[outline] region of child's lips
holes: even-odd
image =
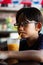
[[[20,32],[20,36],[23,36],[27,34],[24,32]]]
[[[21,36],[23,34],[26,34],[26,32],[20,32]]]

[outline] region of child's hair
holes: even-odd
[[[38,9],[34,7],[31,7],[27,8],[23,8],[18,11],[16,15],[16,23],[18,23],[26,17],[28,20],[32,21],[33,20],[37,22],[37,23],[40,22],[42,23],[43,19],[42,21],[42,14],[39,9]]]

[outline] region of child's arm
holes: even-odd
[[[9,57],[7,58],[12,58],[25,61],[26,60],[31,60],[41,62],[43,62],[43,50],[38,50],[40,51],[36,50],[30,50],[26,51],[21,51],[15,52],[17,51],[13,52],[15,51],[10,51],[0,52],[0,54],[3,53],[5,53],[3,54],[8,57],[5,58]]]
[[[32,60],[40,62],[43,62],[43,50],[38,50],[40,51],[34,50],[27,50],[29,51],[24,51],[16,52],[12,52],[11,55],[13,57],[20,60]]]

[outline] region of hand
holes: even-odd
[[[4,60],[8,58],[8,53],[5,51],[0,51],[0,59],[3,59]]]

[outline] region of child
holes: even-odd
[[[42,26],[42,21],[43,23],[42,16],[41,12],[37,9],[33,7],[29,7],[31,8],[23,8],[17,12],[16,21],[17,21],[18,29],[19,36],[21,33],[21,37],[24,38],[24,39],[23,38],[20,45],[20,50],[34,50],[32,49],[37,50],[43,49],[43,40],[42,42],[43,38],[43,35],[41,34],[40,33]],[[24,41],[24,40],[25,40],[25,44]],[[23,42],[22,43],[22,41],[23,41]],[[26,43],[27,43],[27,44],[26,45]]]

